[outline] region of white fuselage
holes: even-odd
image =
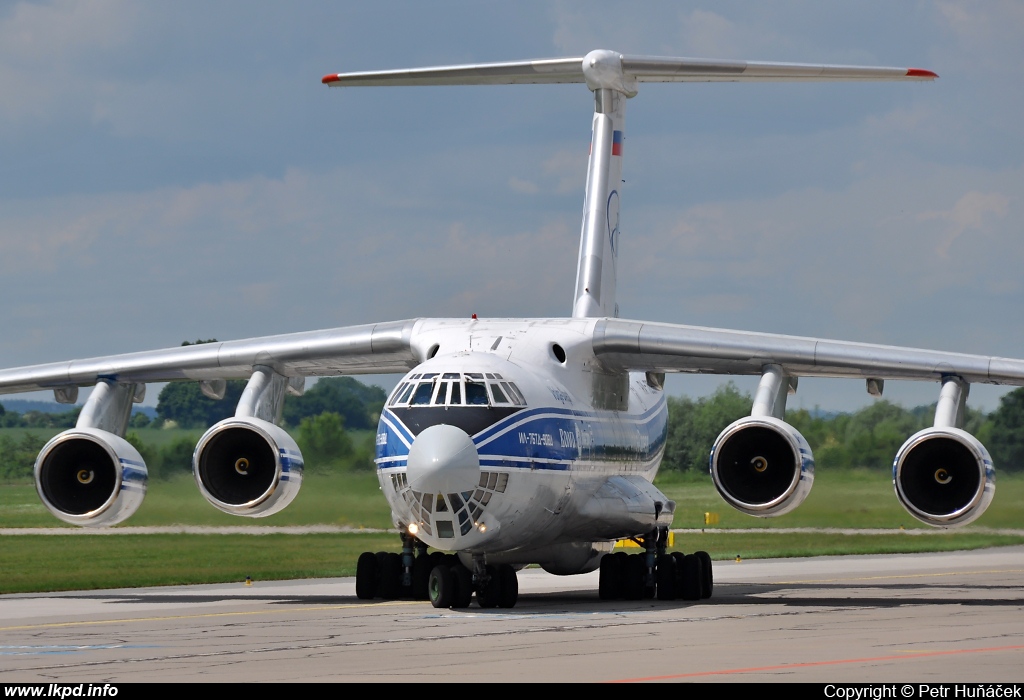
[[[430,546],[444,550],[486,554],[493,561],[553,563],[579,548],[607,550],[615,538],[646,533],[649,521],[628,513],[628,495],[613,494],[611,501],[599,494],[612,477],[620,477],[618,489],[646,491],[656,473],[664,450],[668,409],[661,389],[651,385],[643,374],[607,374],[596,364],[590,345],[592,319],[558,320],[513,320],[425,321],[416,336],[423,338],[428,359],[406,375],[393,392],[381,415],[377,435],[376,459],[381,487],[391,507],[395,525],[404,531],[412,525],[418,538]],[[422,430],[440,424],[457,426],[471,438],[479,457],[479,477],[454,493],[427,493],[410,484],[407,472],[410,448]],[[671,506],[665,503],[665,515],[671,518]]]

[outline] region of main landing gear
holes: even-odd
[[[713,585],[712,562],[707,552],[700,551],[687,555],[680,552],[667,552],[667,529],[660,529],[634,540],[644,548],[645,552],[631,555],[621,551],[605,555],[600,562],[599,595],[602,600],[638,600],[655,597],[659,600],[697,600],[711,597]]]
[[[480,608],[513,608],[518,600],[518,581],[515,569],[509,565],[486,565],[483,555],[475,556],[472,571],[463,564],[456,555],[434,552],[428,553],[426,545],[410,535],[403,535],[403,553],[365,552],[357,560],[356,583],[356,595],[361,600],[410,598],[430,601],[434,608],[465,608],[470,605],[474,591]]]

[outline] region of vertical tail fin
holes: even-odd
[[[622,84],[621,55],[608,51],[593,51],[583,59],[583,70],[588,84],[594,92],[595,108],[585,196],[573,314],[574,318],[619,316],[615,299],[624,134],[625,102],[635,92]]]

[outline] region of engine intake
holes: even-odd
[[[303,466],[303,458],[294,440],[280,427],[261,419],[235,417],[219,422],[209,429],[199,441],[193,457],[193,471],[202,494],[210,503],[223,512],[251,517],[264,517],[280,511],[293,500],[301,485]]]
[[[710,463],[713,480],[720,494],[730,505],[744,513],[760,517],[778,516],[788,512],[800,505],[809,493],[813,482],[814,461],[810,446],[798,431],[780,419],[766,416],[753,416],[743,418],[731,424],[719,435],[712,450]]]
[[[37,491],[46,508],[60,520],[75,525],[96,527],[114,525],[130,517],[140,506],[145,495],[148,476],[147,468],[139,452],[123,438],[108,432],[93,428],[77,428],[62,432],[49,441],[38,454],[34,470]]]
[[[898,450],[893,467],[893,480],[898,499],[907,511],[915,518],[931,526],[942,527],[967,524],[982,515],[992,500],[995,490],[995,474],[991,458],[985,447],[975,438],[961,429],[945,427],[934,427],[917,432]]]

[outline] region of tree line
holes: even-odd
[[[803,409],[786,411],[786,420],[803,435],[812,449],[817,467],[824,468],[856,468],[890,469],[897,451],[913,433],[933,425],[936,404],[906,409],[883,399],[855,412],[828,415]],[[669,429],[662,469],[697,472],[708,472],[710,447],[722,430],[734,421],[750,414],[752,396],[740,392],[732,382],[720,387],[713,395],[695,400],[687,397],[669,397]],[[968,408],[963,429],[979,439],[989,450],[998,471],[1024,471],[1024,387],[1005,394],[996,410],[988,414]]]
[[[352,431],[374,430],[387,393],[380,387],[366,385],[350,377],[322,378],[301,396],[290,396],[285,400],[281,423],[296,440],[305,458],[307,471],[314,473],[340,469],[373,469],[373,435],[353,435]],[[199,432],[232,415],[245,386],[245,381],[229,381],[224,399],[215,400],[205,397],[196,381],[167,384],[159,395],[154,419],[139,411],[132,416],[126,439],[136,447],[146,462],[151,478],[167,478],[176,474],[189,472],[197,435],[183,435],[161,445],[152,444],[141,437],[140,429],[182,429]],[[0,435],[0,479],[30,479],[36,457],[45,441],[27,431],[19,441],[8,434]],[[66,429],[74,427],[82,407],[59,413],[5,411],[0,403],[0,427]]]

